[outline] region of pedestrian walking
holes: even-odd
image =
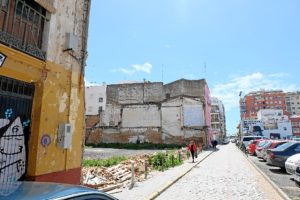
[[[192,158],[192,162],[194,163],[195,154],[197,150],[197,147],[194,141],[195,140],[191,140],[188,146],[189,147],[187,147],[191,154]]]
[[[213,147],[215,151],[216,149],[216,147],[218,143],[217,140],[213,140]]]

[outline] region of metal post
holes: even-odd
[[[145,179],[147,179],[148,171],[148,163],[149,162],[145,161]]]
[[[130,189],[132,189],[134,185],[134,171],[135,173],[134,166],[135,162],[133,161],[131,161],[131,182]]]
[[[178,152],[178,158],[181,163],[181,154],[179,150]]]

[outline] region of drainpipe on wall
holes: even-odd
[[[87,45],[88,31],[89,19],[91,3],[90,0],[84,0],[85,9],[83,13],[83,22],[82,27],[83,32],[82,39],[82,52],[81,73],[79,85],[80,83],[80,86],[83,81],[83,88],[82,86],[84,112],[82,113],[84,122],[83,123],[82,145],[81,160],[81,169],[83,166],[83,156],[85,144],[86,125],[85,116],[86,103],[85,100],[85,85],[84,81],[85,71],[86,62],[87,54]],[[81,173],[81,179],[80,181],[82,184],[83,178]]]

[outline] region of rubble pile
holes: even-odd
[[[145,178],[145,163],[149,163],[148,162],[150,155],[140,155],[142,156],[137,156],[129,158],[128,160],[124,161],[117,165],[110,167],[83,167],[83,184],[89,187],[91,187],[105,191],[109,191],[113,190],[117,188],[121,188],[130,185],[131,181],[131,162],[134,161],[134,166],[135,174],[134,181],[143,181]],[[151,166],[147,166],[148,172],[152,170]]]

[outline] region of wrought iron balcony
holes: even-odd
[[[45,9],[38,4],[32,0],[0,0],[0,42],[6,45],[21,51],[35,57],[39,59],[45,60],[45,54],[42,50],[42,43],[44,27],[46,20],[47,20],[45,15],[46,13]]]

